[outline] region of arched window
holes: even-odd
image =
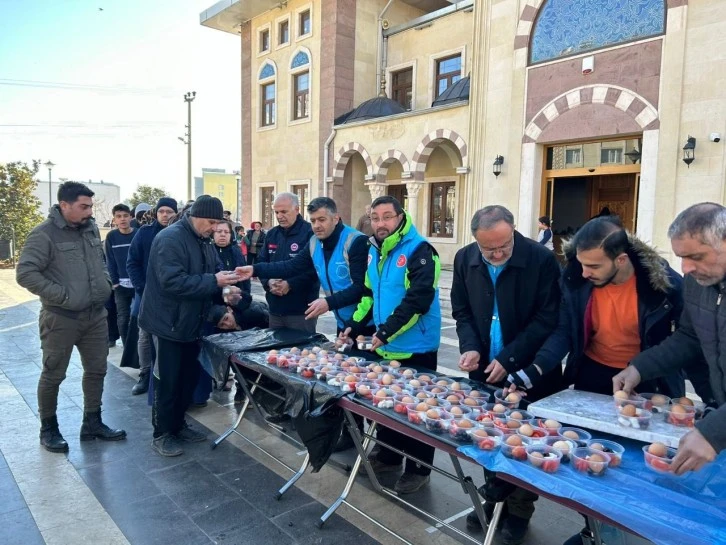
[[[665,33],[666,0],[546,0],[534,24],[530,46],[530,63],[534,64],[632,41],[659,35]]]
[[[310,54],[307,49],[300,47],[293,55],[290,62],[291,88],[292,91],[291,102],[292,109],[291,116],[292,121],[306,120],[310,120],[310,90],[311,86],[310,67]]]
[[[272,62],[266,61],[264,65],[260,69],[258,78],[260,94],[260,116],[259,127],[274,127],[276,123],[276,68]]]

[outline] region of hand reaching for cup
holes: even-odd
[[[251,279],[254,274],[254,267],[250,265],[248,266],[241,266],[236,268],[234,272],[240,279],[240,281],[245,281]]]

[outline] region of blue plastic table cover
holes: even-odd
[[[490,470],[513,476],[549,494],[579,503],[595,511],[659,545],[711,545],[726,544],[726,451],[722,452],[713,463],[708,464],[698,471],[678,476],[657,473],[646,467],[642,450],[643,443],[594,431],[592,437],[614,440],[626,448],[620,468],[610,469],[601,477],[583,475],[567,464],[562,464],[555,474],[546,473],[525,461],[518,461],[506,458],[498,451],[485,453],[472,444],[457,449]]]

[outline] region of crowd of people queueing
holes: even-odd
[[[288,192],[277,195],[273,207],[278,225],[264,233],[257,223],[244,235],[247,259],[235,240],[236,226],[225,218],[221,201],[205,194],[181,212],[168,196],[155,203],[153,223],[132,228],[130,210],[121,204],[113,209],[117,229],[106,238],[106,253],[91,215],[93,192],[82,184],[67,182],[58,189],[58,204],[28,238],[17,268],[17,282],[41,298],[40,331],[44,362],[38,388],[41,445],[54,452],[68,451],[55,414],[59,386],[64,378],[73,345],[79,349],[83,366],[84,416],[81,439],[125,440],[126,432],[108,427],[101,419],[101,400],[108,350],[105,303],[113,291],[119,310],[119,321],[128,342],[132,318],[139,317],[137,350],[141,374],[134,393],[144,391],[153,375],[152,448],[162,456],[181,456],[184,442],[204,440],[205,435],[189,427],[184,416],[202,382],[198,359],[201,337],[213,332],[245,329],[253,324],[315,331],[318,316],[332,311],[340,337],[372,336],[372,350],[381,358],[398,360],[419,369],[437,369],[441,327],[439,292],[440,260],[434,247],[416,230],[411,217],[391,195],[375,198],[361,223],[371,235],[344,224],[332,199],[320,196],[307,204],[308,222],[302,217],[297,195]],[[511,390],[525,390],[529,402],[568,387],[607,395],[618,389],[657,392],[673,397],[683,397],[687,378],[708,407],[705,415],[681,441],[672,469],[677,474],[698,470],[726,448],[726,357],[718,347],[726,340],[726,305],[720,305],[726,288],[726,208],[716,203],[699,203],[677,215],[668,232],[674,254],[682,259],[683,278],[652,247],[625,230],[617,216],[599,216],[586,223],[564,246],[564,270],[549,247],[551,231],[532,241],[516,231],[514,215],[502,205],[489,205],[477,211],[470,221],[473,241],[456,252],[450,301],[461,353],[459,365],[471,378]],[[424,463],[414,461],[384,447],[376,447],[369,457],[375,473],[401,473],[393,488],[400,494],[412,493],[428,485],[435,449],[384,427],[378,431],[379,439]],[[486,484],[480,489],[489,518],[497,501],[506,502],[501,531],[504,545],[515,545],[523,542],[538,497],[486,473]],[[266,294],[267,307],[252,306],[249,281],[259,277]],[[540,218],[540,231],[549,231],[549,217]],[[479,518],[470,516],[466,523],[477,527]],[[338,447],[351,446],[342,435]]]

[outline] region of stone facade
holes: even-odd
[[[643,23],[643,34],[629,33],[627,18],[612,13],[617,36],[602,36],[602,43],[549,44],[550,57],[530,62],[532,44],[535,39],[566,40],[562,28],[591,13],[571,13],[572,21],[553,21],[553,9],[547,14],[547,32],[537,24],[548,6],[545,0],[480,0],[428,14],[417,8],[426,3],[396,0],[382,17],[385,0],[292,0],[283,8],[262,13],[240,27],[243,56],[243,160],[242,209],[251,216],[260,216],[260,186],[286,191],[292,182],[309,181],[311,197],[327,193],[337,200],[345,221],[355,221],[371,198],[387,193],[403,196],[421,232],[428,236],[446,263],[451,263],[456,250],[471,240],[467,225],[474,211],[487,204],[500,203],[514,211],[520,232],[534,237],[539,215],[553,210],[552,180],[561,177],[578,178],[590,188],[607,177],[631,180],[633,218],[629,218],[639,236],[656,244],[671,259],[665,230],[678,211],[699,200],[724,202],[726,170],[726,17],[722,0],[645,0],[638,2],[640,16],[658,14],[659,27]],[[385,93],[391,98],[394,73],[412,68],[411,112],[335,125],[334,119],[378,94],[383,76]],[[433,107],[437,60],[453,55],[461,56],[461,76],[470,75],[470,100]],[[310,120],[291,122],[289,107],[291,92],[290,57],[303,47],[311,55]],[[260,127],[259,73],[265,62],[274,62],[279,116],[274,127]],[[549,147],[590,149],[595,142],[603,143],[602,164],[554,170],[548,159]],[[447,217],[445,229],[435,221],[431,202],[441,183],[453,208],[453,222]],[[312,13],[312,33],[298,41],[293,34],[295,17],[308,6]],[[274,45],[274,25],[290,13],[291,45],[280,49]],[[609,18],[607,0],[577,1],[571,5]],[[272,29],[273,44],[270,53],[257,53],[259,31],[267,25]],[[681,160],[687,137],[696,137],[695,161],[689,167]],[[494,176],[491,165],[498,155],[505,157],[501,175]],[[608,157],[606,148],[615,142],[631,143]],[[631,162],[623,156],[636,148],[640,155]],[[379,16],[387,20],[388,31],[381,33]],[[719,144],[708,140],[713,132],[722,134]]]

